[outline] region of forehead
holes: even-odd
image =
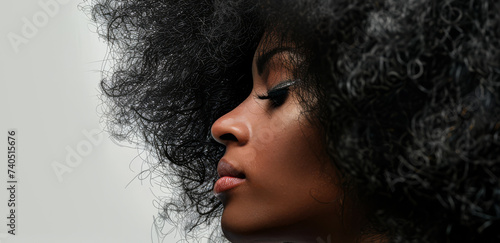
[[[304,59],[297,48],[295,44],[287,39],[281,38],[271,32],[264,34],[255,52],[253,62],[252,69],[257,72],[257,74],[261,75],[265,68],[271,66],[275,68],[281,67],[282,68],[287,68],[291,70],[298,66]]]

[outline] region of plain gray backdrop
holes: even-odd
[[[104,123],[99,115],[102,111],[98,85],[101,76],[100,72],[106,53],[106,44],[95,34],[95,28],[86,15],[79,9],[80,1],[57,0],[3,0],[0,4],[0,63],[1,91],[0,149],[0,184],[4,189],[7,185],[7,130],[17,129],[17,148],[16,175],[18,180],[16,197],[17,203],[16,236],[7,235],[7,203],[9,192],[5,189],[0,191],[0,207],[1,211],[0,242],[19,243],[46,242],[54,243],[83,242],[101,243],[118,242],[152,242],[153,218],[158,212],[153,203],[153,193],[161,193],[156,185],[151,187],[148,179],[142,181],[134,178],[144,167],[136,149],[119,146],[111,140],[104,130]],[[175,242],[173,234],[163,242]]]

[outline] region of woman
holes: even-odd
[[[500,29],[499,4],[493,1],[456,0],[368,1],[337,0],[333,1],[123,1],[104,0],[93,3],[93,19],[100,24],[100,33],[109,41],[115,63],[110,74],[102,83],[103,92],[109,97],[110,129],[114,136],[147,145],[155,161],[151,166],[165,185],[176,189],[176,194],[164,203],[160,215],[182,226],[192,236],[206,228],[216,228],[211,238],[218,242],[218,218],[225,238],[233,242],[494,242],[500,241],[500,164],[499,152],[500,106]]]

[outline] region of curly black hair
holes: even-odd
[[[251,63],[256,47],[264,33],[273,32],[286,41],[291,41],[306,54],[307,66],[301,73],[302,88],[315,96],[315,102],[303,102],[304,107],[310,108],[324,131],[332,162],[342,173],[344,191],[353,193],[359,202],[368,206],[369,233],[384,235],[388,242],[500,242],[500,76],[500,2],[491,0],[291,0],[287,1],[207,0],[203,1],[185,0],[92,0],[92,19],[99,24],[98,31],[110,44],[115,65],[101,83],[108,102],[109,130],[118,139],[131,139],[148,146],[155,158],[154,171],[178,192],[162,205],[161,216],[173,220],[176,214],[187,231],[195,231],[203,225],[209,225],[221,215],[222,205],[211,191],[217,176],[216,167],[226,148],[212,139],[210,129],[214,121],[234,108],[247,97],[252,88]]]

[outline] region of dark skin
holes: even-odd
[[[288,61],[298,56],[292,45],[278,47],[269,42],[273,37],[268,34],[258,46],[252,65],[253,87],[251,94],[237,107],[217,120],[212,127],[212,134],[215,139],[226,146],[226,152],[222,159],[244,175],[244,181],[236,187],[222,193],[221,199],[224,207],[221,223],[224,234],[231,242],[316,242],[320,239],[333,242],[356,242],[360,236],[360,227],[363,220],[360,208],[356,208],[340,187],[338,173],[326,153],[322,135],[318,128],[310,124],[304,114],[295,89],[293,87],[293,70]],[[273,95],[280,97],[268,98]]]

